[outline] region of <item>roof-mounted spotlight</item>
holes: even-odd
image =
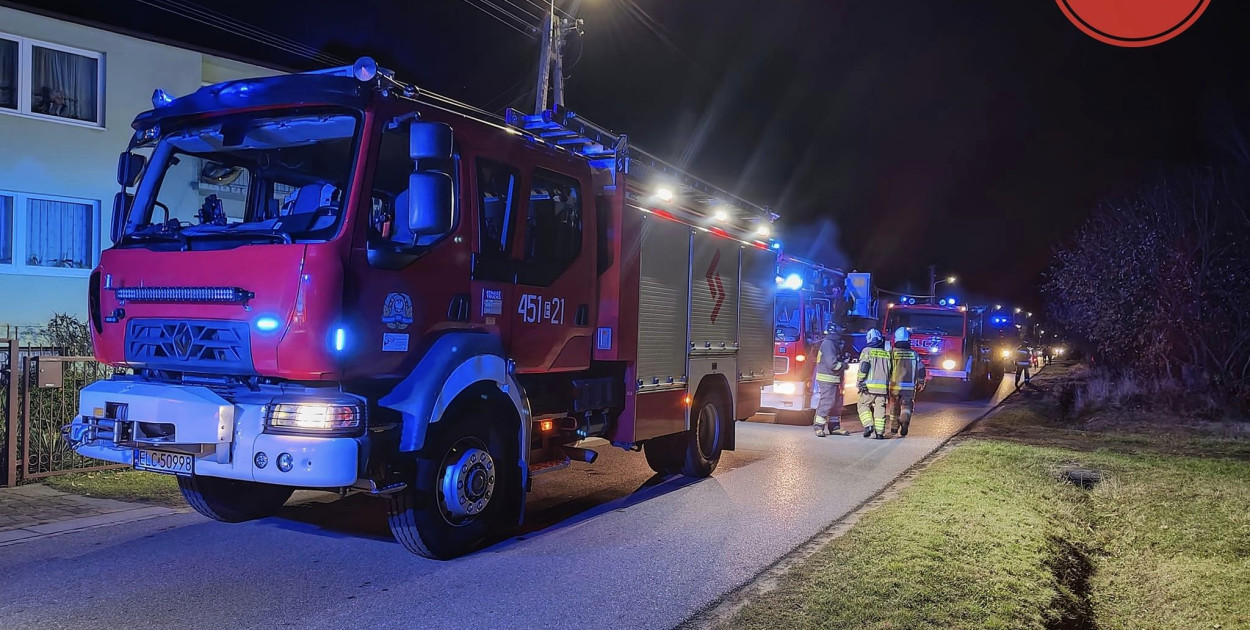
[[[767,238],[771,234],[771,230],[769,226],[765,224],[758,226],[755,232],[757,236],[763,238]]]
[[[672,189],[662,187],[656,190],[654,195],[657,200],[665,203],[669,203],[673,201],[675,195]]]
[[[729,220],[729,213],[722,209],[717,209],[713,215],[715,220],[719,222],[725,222]]]
[[[376,61],[370,57],[365,56],[358,59],[353,65],[353,74],[359,81],[366,82],[373,80],[378,75],[378,67]]]

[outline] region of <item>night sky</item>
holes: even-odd
[[[1053,249],[1102,199],[1127,192],[1164,167],[1219,159],[1240,128],[1249,126],[1247,11],[1238,0],[1216,0],[1193,28],[1167,43],[1144,49],[1117,48],[1092,40],[1070,24],[1052,0],[899,0],[876,2],[837,0],[582,0],[587,35],[568,49],[568,106],[590,120],[631,135],[633,143],[782,214],[790,251],[874,272],[886,288],[924,287],[927,264],[960,276],[964,290],[1037,308],[1036,287]],[[425,88],[498,111],[506,105],[530,108],[538,43],[484,15],[463,0],[304,0],[300,2],[219,0],[201,5],[347,61],[365,53]],[[178,16],[156,6],[195,6],[184,0],[114,0],[97,3],[45,0],[35,6],[294,69],[320,66],[312,61]],[[798,234],[824,235],[815,249],[796,242]],[[536,8],[525,0],[495,0],[502,6]]]

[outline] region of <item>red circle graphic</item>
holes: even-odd
[[[1210,0],[1056,0],[1061,9],[1071,22],[1088,35],[1107,44],[1125,47],[1144,47],[1167,41],[1189,28],[1202,14],[1210,4]]]

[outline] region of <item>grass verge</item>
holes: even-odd
[[[1053,402],[1040,395],[1017,397],[984,421],[977,431],[936,460],[893,500],[864,516],[854,527],[790,571],[775,590],[749,603],[721,625],[732,628],[1037,628],[1041,629],[1250,628],[1250,463],[1244,439],[1222,431],[1170,431],[1123,421],[1111,432],[1061,426]],[[1103,481],[1088,491],[1061,480],[1063,470],[1073,467],[1101,470]]]
[[[131,470],[118,470],[70,474],[48,477],[43,480],[44,484],[61,491],[92,497],[153,504],[171,507],[186,507],[185,503],[178,488],[176,478],[172,476]]]

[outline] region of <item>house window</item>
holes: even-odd
[[[0,195],[0,265],[8,265],[13,263],[13,243],[14,237],[13,203],[14,199],[10,196]]]
[[[0,38],[0,108],[14,110],[18,109],[18,100],[19,42],[12,39]]]
[[[0,110],[92,126],[103,126],[103,78],[104,63],[103,54],[0,33]]]
[[[31,107],[33,112],[59,117],[98,123],[99,71],[99,58],[33,45],[31,49]]]
[[[44,275],[85,275],[96,265],[99,249],[99,203],[95,201],[29,193],[0,191],[0,273],[20,273]]]

